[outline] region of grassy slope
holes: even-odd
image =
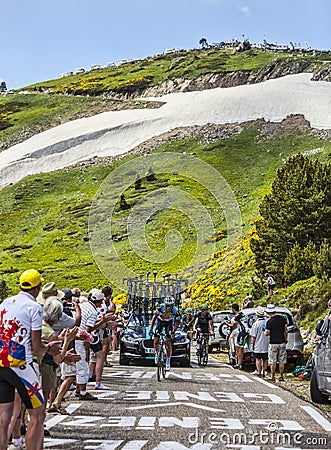
[[[18,273],[27,267],[37,267],[43,271],[45,280],[54,279],[61,287],[78,285],[84,289],[107,282],[96,266],[89,247],[87,221],[90,204],[100,184],[112,168],[99,166],[86,169],[67,169],[56,173],[33,176],[0,192],[0,220],[2,231],[0,273],[14,292]],[[39,83],[28,88],[36,93],[24,95],[17,94],[0,97],[0,142],[10,141],[26,130],[36,132],[78,117],[96,114],[105,110],[147,106],[138,102],[126,102],[94,97],[60,95],[69,88],[94,95],[111,90],[121,92],[122,88],[154,85],[168,78],[182,77],[193,78],[203,73],[259,69],[273,60],[288,58],[289,54],[277,54],[252,50],[243,54],[231,55],[230,51],[210,50],[194,50],[135,61],[117,68],[99,70],[80,75]],[[319,158],[326,159],[330,153],[330,144],[305,135],[288,134],[266,141],[261,140],[257,129],[248,129],[239,136],[205,146],[192,139],[166,144],[155,151],[192,152],[212,165],[225,177],[236,195],[242,213],[244,240],[234,244],[232,248],[224,250],[225,239],[219,239],[216,252],[205,272],[196,267],[190,269],[198,281],[191,289],[192,298],[197,302],[207,300],[215,308],[230,304],[233,300],[240,301],[244,291],[251,290],[254,260],[249,248],[249,241],[252,230],[252,222],[258,215],[258,204],[268,190],[277,169],[290,154],[319,147],[326,148]],[[307,323],[322,312],[319,301],[328,289],[311,279],[295,285],[279,296],[278,302],[292,302],[303,314]],[[213,208],[208,195],[188,180],[180,181],[175,175],[165,179],[161,177],[152,184],[143,186],[141,192],[131,188],[126,194],[129,203],[134,204],[142,195],[165,186],[179,184],[203,202],[212,213]],[[169,215],[159,214],[146,226],[154,249],[163,248],[165,231],[176,225],[176,215]],[[115,245],[128,264],[142,273],[156,267],[149,267],[128,252],[128,243],[125,239]],[[125,233],[126,211],[115,214],[114,229],[120,234]],[[186,254],[194,250],[194,237],[187,229],[183,229]],[[213,214],[215,228],[223,232],[226,228],[223,217]],[[330,55],[314,57],[305,54],[315,68],[321,60],[330,60]],[[42,90],[55,88],[58,95],[48,95],[37,93]],[[158,270],[174,271],[174,260]],[[314,309],[308,309],[310,298],[314,298]],[[224,279],[220,270],[229,273]]]
[[[96,266],[89,247],[87,221],[91,202],[101,182],[112,171],[111,167],[98,166],[89,168],[70,168],[54,173],[31,176],[13,186],[0,191],[1,254],[0,273],[14,291],[18,273],[27,267],[36,267],[43,271],[45,280],[53,279],[62,287],[77,285],[85,289],[107,282]],[[300,150],[304,151],[324,146],[325,151],[318,156],[325,159],[331,153],[331,144],[306,135],[294,137],[290,135],[267,141],[257,140],[258,132],[255,128],[248,128],[241,135],[205,146],[192,139],[172,142],[162,146],[156,151],[190,151],[216,168],[229,183],[241,208],[244,234],[252,227],[252,222],[258,215],[258,205],[262,197],[268,190],[277,169],[288,156]],[[250,275],[253,269],[252,256],[248,250],[247,239],[240,246],[239,256],[234,251],[235,264],[229,277],[221,281],[213,276],[213,263],[221,264],[222,248],[225,242],[224,238],[217,243],[220,253],[216,254],[210,269],[203,275],[200,284],[203,288],[203,296],[209,301],[217,300],[227,304],[233,300],[241,298],[243,292],[251,287]],[[165,178],[159,177],[154,183],[144,183],[141,192],[131,188],[125,193],[128,203],[133,204],[146,193],[165,186],[179,185],[195,196],[212,211],[212,205],[208,193],[196,187],[191,180],[178,180],[177,175]],[[174,215],[166,216],[162,214],[147,225],[151,236],[156,250],[164,246],[164,235],[168,228],[182,226],[184,222]],[[115,244],[116,248],[128,264],[140,273],[156,269],[131,255],[127,238]],[[125,222],[129,212],[115,213],[114,230],[120,234],[126,234]],[[195,239],[187,228],[182,228],[185,244],[185,253],[193,250]],[[215,229],[227,229],[222,216],[214,215]],[[161,271],[174,272],[175,260],[157,267]],[[197,268],[193,268],[197,278],[201,275]]]

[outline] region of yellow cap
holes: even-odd
[[[20,287],[24,289],[31,289],[41,284],[42,279],[41,275],[37,270],[33,269],[28,269],[21,274],[20,279]]]

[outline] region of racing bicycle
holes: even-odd
[[[161,373],[163,378],[167,377],[166,376],[166,359],[167,355],[166,352],[167,350],[166,337],[164,333],[161,333],[159,337],[159,346],[157,351],[156,349],[157,361],[157,377],[158,381],[161,381]]]
[[[207,333],[200,333],[200,334],[197,340],[197,352],[198,364],[201,365],[201,363],[204,367],[207,365],[208,359],[209,336],[209,334]]]

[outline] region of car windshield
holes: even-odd
[[[232,316],[233,318],[233,313],[229,312],[226,312],[222,313],[217,313],[213,315],[213,322],[216,323],[222,323],[220,322],[231,320]]]
[[[256,316],[255,313],[250,313],[252,314],[245,314],[243,320],[242,320],[246,325],[249,328],[251,328],[253,324],[256,320]],[[292,326],[294,325],[294,321],[292,315],[286,312],[277,312],[277,315],[280,315],[284,317],[286,321],[288,326]],[[266,317],[268,319],[270,318],[267,314]]]

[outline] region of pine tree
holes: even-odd
[[[331,166],[309,158],[299,154],[289,159],[283,167],[278,170],[272,185],[271,193],[265,196],[260,206],[261,217],[256,221],[257,237],[251,241],[251,248],[255,255],[258,271],[263,272],[266,268],[278,277],[283,275],[286,256],[297,244],[302,251],[310,241],[315,244],[317,250],[319,250],[323,241],[331,243],[330,223],[331,217],[331,196],[330,192]]]
[[[321,246],[319,252],[317,253],[315,265],[314,263],[313,266],[314,273],[318,278],[323,279],[321,278],[331,279],[331,245],[326,242],[328,241],[324,241]]]

